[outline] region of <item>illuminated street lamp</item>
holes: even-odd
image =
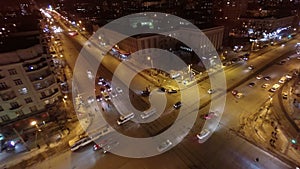
[[[36,127],[39,132],[41,131],[40,127],[38,126],[37,121],[33,120],[35,121],[33,121],[30,123],[31,125]]]
[[[149,55],[147,58],[147,60],[149,60],[151,64],[152,69],[154,66],[153,65],[153,61]]]

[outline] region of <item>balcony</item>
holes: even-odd
[[[51,94],[44,96],[40,97],[41,100],[51,97],[59,92],[58,88],[57,90],[56,88]]]
[[[2,100],[4,101],[8,101],[13,99],[17,97],[16,95],[13,95],[9,96],[1,96]]]
[[[40,81],[47,79],[48,76],[49,78],[52,73],[49,71],[47,71],[47,72],[37,77],[38,76],[34,77],[30,77],[31,82]]]
[[[1,86],[0,89],[0,91],[4,91],[10,89],[10,87],[8,86]]]
[[[15,110],[21,107],[23,105],[18,105],[11,107],[10,110]]]
[[[23,64],[23,66],[26,72],[30,72],[42,69],[43,68],[48,66],[46,59],[46,58],[43,57],[41,58],[40,59],[36,61],[31,63],[27,63]]]
[[[45,83],[40,86],[35,86],[36,91],[37,90],[40,90],[48,88],[52,86],[54,85],[52,84],[56,84],[54,80],[50,81],[46,81],[49,83],[45,84]]]

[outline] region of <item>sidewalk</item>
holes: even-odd
[[[52,142],[49,146],[43,145],[40,146],[40,149],[36,148],[35,148],[30,151],[21,153],[14,156],[4,161],[1,161],[0,168],[3,169],[5,168],[10,169],[8,168],[14,169],[18,168],[22,169],[28,167],[29,167],[54,155],[58,153],[61,153],[69,150],[68,141],[78,135],[82,130],[82,129],[78,122],[74,124],[70,124],[69,128],[71,128],[71,130],[69,134],[65,134],[60,141],[56,142]]]

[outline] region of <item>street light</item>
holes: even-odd
[[[151,64],[152,69],[154,66],[153,65],[153,61],[149,55],[147,58],[147,60],[149,60]]]
[[[41,131],[40,127],[38,126],[37,121],[33,120],[35,121],[33,121],[30,123],[31,125],[36,127],[39,132]]]

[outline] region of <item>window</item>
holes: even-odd
[[[11,102],[10,104],[12,108],[18,108],[19,106],[20,105],[16,102]]]
[[[3,111],[4,110],[2,106],[0,106],[0,111]]]
[[[17,117],[25,115],[23,114],[25,113],[21,110],[17,111],[14,113],[18,116]]]
[[[26,103],[30,103],[33,102],[31,98],[32,97],[29,97],[24,99]]]
[[[24,83],[20,80],[22,79],[18,79],[14,80],[15,84],[18,85],[22,85]]]
[[[33,106],[29,107],[29,108],[31,112],[36,112],[37,111],[37,107],[36,106]]]
[[[5,82],[0,82],[0,89],[4,89],[8,87]]]
[[[8,71],[10,75],[16,75],[17,73],[16,69],[9,69]]]
[[[28,92],[27,88],[21,88],[20,90],[19,88],[19,93],[22,94],[27,94]]]
[[[2,115],[4,116],[0,116],[3,122],[4,121],[9,121],[10,119],[8,115]]]
[[[46,97],[46,96],[45,92],[41,92],[41,94],[42,98]]]

